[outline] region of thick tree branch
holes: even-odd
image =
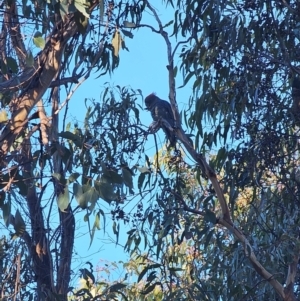
[[[46,145],[48,144],[48,129],[50,126],[49,119],[46,115],[42,100],[39,100],[37,104],[39,119],[40,119],[40,123],[41,139],[43,144]]]
[[[180,117],[176,100],[176,88],[175,86],[174,67],[172,49],[171,43],[169,39],[168,34],[165,30],[164,32],[163,26],[161,22],[155,9],[150,5],[149,1],[147,1],[147,6],[153,14],[159,26],[159,31],[165,41],[167,46],[168,64],[167,69],[168,67],[169,73],[169,97],[176,124],[178,126],[181,124]]]
[[[287,300],[296,301],[294,290],[295,279],[297,272],[297,268],[299,260],[299,254],[298,254],[294,256],[293,260],[289,265],[289,267],[284,290],[285,294],[287,295],[289,299]]]
[[[222,218],[219,218],[218,221],[219,224],[224,226],[225,227],[241,242],[244,249],[246,255],[250,261],[252,265],[258,274],[269,282],[280,296],[283,298],[285,297],[284,289],[282,285],[275,279],[273,275],[266,270],[260,263],[256,257],[254,253],[253,249],[246,237],[238,228],[231,223]]]
[[[32,257],[33,263],[33,267],[37,280],[37,290],[39,295],[43,294],[43,290],[54,292],[53,273],[52,260],[44,222],[43,212],[41,206],[36,190],[36,186],[32,179],[35,177],[32,176],[33,169],[32,164],[31,143],[28,137],[22,149],[22,157],[24,162],[19,162],[24,164],[24,172],[29,175],[25,182],[28,188],[26,198],[28,206],[31,228],[32,243],[29,251]]]
[[[188,152],[199,165],[202,171],[208,178],[211,182],[213,186],[220,204],[222,212],[222,216],[218,218],[218,223],[222,225],[233,233],[234,235],[242,244],[246,255],[249,259],[252,265],[258,274],[269,282],[280,296],[284,299],[285,297],[284,287],[263,267],[257,259],[250,244],[243,233],[238,228],[233,225],[230,214],[229,208],[215,172],[206,161],[203,155],[196,152],[188,137],[182,129],[176,100],[175,81],[172,50],[171,43],[166,32],[164,30],[161,22],[154,8],[147,1],[147,7],[151,10],[159,26],[160,32],[165,41],[167,46],[169,78],[169,95],[170,101],[175,118],[177,122],[177,128],[175,128],[177,139],[182,142],[182,143]]]
[[[65,46],[69,40],[77,31],[77,26],[72,17],[71,19],[62,25],[62,29],[60,30],[56,28],[51,35],[46,44],[44,50],[37,56],[33,69],[33,74],[32,79],[27,88],[23,90],[19,97],[15,99],[11,102],[12,117],[3,131],[0,137],[0,144],[2,155],[6,155],[9,149],[16,138],[22,131],[29,114],[33,108],[41,98],[48,88],[60,69],[61,61]]]

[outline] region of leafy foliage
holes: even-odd
[[[227,1],[165,0],[168,9],[174,8],[174,20],[163,26],[155,10],[147,1],[119,2],[79,1],[32,4],[26,1],[18,8],[15,2],[3,3],[5,23],[2,32],[1,80],[0,85],[2,107],[1,116],[1,191],[0,206],[5,224],[14,238],[20,238],[25,250],[15,255],[19,261],[4,272],[3,294],[26,297],[32,293],[13,287],[12,282],[22,260],[25,266],[19,279],[25,284],[35,283],[28,261],[33,264],[36,276],[36,294],[40,300],[55,299],[67,300],[75,229],[75,213],[83,211],[89,231],[91,245],[107,214],[103,208],[109,208],[113,231],[117,245],[123,232],[122,224],[131,225],[124,248],[132,257],[124,266],[128,273],[117,281],[97,281],[92,266],[81,269],[81,283],[69,298],[76,300],[150,300],[295,300],[299,299],[299,174],[299,50],[299,1]],[[121,49],[127,49],[122,36],[133,38],[133,29],[145,27],[162,36],[167,45],[170,101],[175,120],[173,130],[179,143],[174,149],[156,146],[155,154],[144,151],[145,137],[150,133],[140,119],[140,90],[106,86],[99,101],[85,99],[87,111],[84,122],[63,123],[62,129],[58,129],[58,117],[78,87],[95,71],[99,76],[113,71],[119,64]],[[188,109],[179,114],[176,106],[175,79],[179,70],[184,78],[181,87],[193,85]],[[19,15],[33,22],[31,47],[36,46],[39,50],[26,48],[24,29],[20,24]],[[59,227],[52,228],[44,216],[47,209],[51,216],[55,206],[59,213]],[[10,261],[6,250],[14,248],[3,238],[1,242],[1,268]],[[146,8],[154,15],[155,25],[141,24],[142,14]],[[49,90],[52,112],[48,112],[40,98]],[[67,100],[59,107],[61,83],[66,86]],[[53,193],[45,207],[43,197],[52,185]],[[183,120],[190,136],[182,130],[179,115]],[[180,49],[178,66],[174,66],[174,56]],[[177,39],[174,50],[169,39],[171,35]],[[136,283],[126,282],[131,275]],[[139,200],[132,206],[127,205],[134,200]],[[39,22],[48,18],[49,23]]]

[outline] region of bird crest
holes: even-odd
[[[154,92],[150,94],[145,98],[145,104],[148,109],[157,99],[156,93]]]

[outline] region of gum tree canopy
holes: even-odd
[[[160,23],[159,16],[153,13],[158,23],[152,30],[161,35],[166,42],[168,58],[170,100],[177,126],[174,130],[183,148],[197,165],[190,164],[179,154],[180,159],[161,160],[167,167],[168,177],[153,198],[158,202],[158,208],[146,209],[144,217],[154,229],[152,244],[143,262],[145,266],[140,273],[139,281],[144,281],[145,291],[170,300],[299,300],[299,293],[299,166],[299,62],[300,58],[299,45],[300,8],[298,1],[180,1],[164,1],[170,7],[174,7],[174,19],[167,25],[173,25],[173,31],[168,35],[164,24]],[[193,92],[189,102],[189,108],[178,114],[176,100],[175,79],[179,79],[179,72],[183,75],[183,86],[192,86]],[[144,233],[146,227],[143,222],[136,230],[129,233],[129,246],[136,240],[137,233]],[[189,138],[180,127],[180,119],[190,133],[194,135],[194,148],[189,143]],[[196,188],[190,178],[196,174],[199,184]],[[178,38],[178,42],[173,45],[169,36]],[[187,102],[184,98],[177,102]]]
[[[141,1],[121,1],[117,2],[100,0],[50,1],[1,1],[0,65],[1,131],[0,137],[1,199],[0,204],[5,225],[10,228],[12,238],[22,238],[16,241],[16,264],[12,264],[14,256],[13,248],[2,238],[1,263],[1,299],[30,298],[35,295],[37,300],[66,300],[72,274],[71,265],[75,226],[74,212],[70,205],[71,197],[69,193],[68,185],[74,182],[74,193],[79,200],[79,209],[86,208],[89,201],[94,207],[99,195],[108,201],[115,197],[112,185],[99,178],[97,190],[89,184],[99,162],[94,164],[94,170],[90,170],[91,165],[89,149],[97,149],[98,158],[104,157],[97,147],[101,137],[106,141],[110,126],[114,130],[110,137],[117,146],[114,150],[107,144],[100,150],[108,156],[120,156],[121,149],[130,146],[122,144],[121,130],[118,126],[118,118],[113,119],[115,123],[107,124],[107,131],[100,132],[100,124],[110,117],[119,105],[118,117],[125,120],[128,109],[134,101],[129,92],[124,90],[120,91],[122,102],[107,100],[106,111],[97,107],[87,113],[84,129],[80,129],[75,125],[74,131],[70,131],[70,125],[66,125],[65,118],[68,108],[68,103],[76,89],[88,79],[91,73],[98,72],[98,76],[111,72],[119,65],[119,49],[126,48],[123,37],[132,35],[128,29],[139,24],[145,4]],[[89,113],[97,115],[97,126],[92,134],[88,123]],[[59,210],[56,222],[52,223],[52,215]],[[34,295],[30,290],[30,284],[35,284],[36,288]],[[122,135],[135,135],[123,129]],[[81,176],[80,186],[76,179]],[[59,133],[59,123],[63,130]],[[118,181],[124,181],[120,175]],[[123,125],[129,122],[124,120]]]
[[[125,248],[132,257],[124,266],[128,273],[116,283],[98,281],[90,269],[81,269],[83,284],[69,297],[74,300],[149,300],[296,300],[300,298],[299,258],[300,246],[299,231],[300,187],[299,154],[300,48],[300,5],[298,1],[238,1],[194,0],[162,1],[173,18],[165,25],[159,12],[147,1],[81,1],[2,2],[1,61],[1,161],[1,207],[5,224],[17,240],[13,244],[3,238],[1,242],[1,268],[8,266],[2,277],[1,295],[6,296],[19,295],[21,299],[35,295],[38,300],[66,300],[71,278],[71,258],[73,250],[76,212],[85,212],[84,221],[88,224],[91,243],[105,213],[103,207],[112,208],[113,230],[118,244],[122,224],[131,221]],[[101,102],[89,105],[83,124],[65,124],[64,118],[74,92],[95,70],[100,75],[113,70],[119,64],[119,50],[125,47],[123,36],[132,37],[136,28],[148,35],[158,35],[165,41],[169,86],[169,99],[174,117],[173,133],[176,137],[176,149],[160,148],[154,133],[155,154],[144,151],[145,138],[153,139],[139,118],[140,91],[118,87],[103,90]],[[192,88],[192,94],[184,99],[175,99],[178,88]],[[59,227],[50,223],[54,210],[58,210]],[[144,24],[141,17],[144,12],[153,17],[151,24]],[[34,285],[34,292],[23,288],[22,284]],[[166,126],[163,120],[156,120],[156,128]],[[184,108],[179,113],[177,103],[184,103]],[[133,202],[138,203],[135,209],[128,209]],[[61,100],[62,90],[67,96]],[[60,115],[62,129],[58,129]]]

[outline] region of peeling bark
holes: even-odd
[[[2,156],[5,156],[8,152],[12,144],[18,136],[23,130],[27,123],[29,114],[34,107],[44,94],[59,71],[64,48],[69,40],[77,31],[77,27],[75,22],[72,17],[70,20],[56,27],[46,43],[44,50],[36,57],[34,66],[29,70],[24,70],[23,76],[20,77],[26,87],[24,87],[20,95],[11,101],[10,105],[12,116],[2,133],[0,137],[0,144]]]

